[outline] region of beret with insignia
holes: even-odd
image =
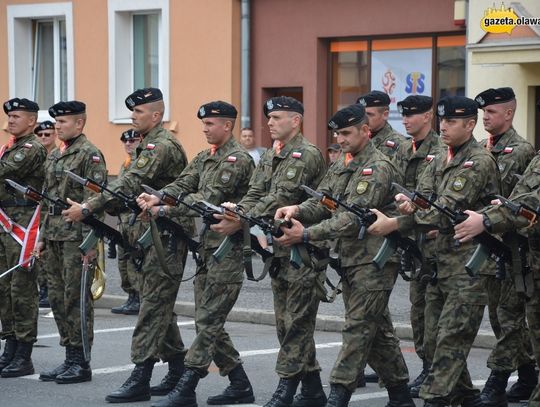
[[[478,105],[476,101],[466,97],[462,96],[449,96],[443,98],[438,101],[437,106],[437,116],[441,118],[466,118],[471,117],[477,115],[478,109]]]
[[[75,101],[68,101],[66,102],[62,101],[57,103],[49,108],[49,115],[54,118],[58,116],[62,116],[82,114],[86,112],[86,107],[85,103],[79,101],[73,100]]]
[[[291,97],[283,96],[274,97],[266,101],[263,107],[263,111],[266,117],[268,117],[269,113],[276,111],[289,111],[298,113],[302,115],[304,114],[304,108],[302,103],[295,99]]]
[[[200,119],[214,117],[220,117],[227,118],[236,119],[238,114],[237,109],[232,105],[226,102],[217,100],[219,101],[210,102],[201,106],[198,111],[197,116]]]
[[[125,99],[125,103],[127,108],[132,112],[135,106],[141,105],[157,101],[163,100],[163,95],[160,89],[154,88],[142,88],[144,89],[139,89],[134,92]]]
[[[515,99],[515,95],[513,89],[509,87],[496,88],[498,89],[491,88],[484,91],[478,94],[475,98],[476,101],[481,108],[486,107],[490,105],[508,102]]]
[[[16,111],[38,112],[39,108],[38,104],[33,101],[29,100],[25,98],[19,99],[21,98],[14,98],[7,101],[3,104],[4,113],[8,114],[9,112]]]
[[[37,126],[34,129],[34,134],[37,134],[41,132],[41,131],[50,130],[54,129],[55,127],[54,123],[48,120],[41,123]]]
[[[427,96],[419,95],[410,95],[403,100],[397,103],[397,107],[399,112],[404,116],[409,116],[426,112],[432,109],[433,101],[432,97]]]
[[[366,107],[382,107],[389,106],[391,101],[390,102],[390,97],[386,93],[379,91],[374,90],[366,94],[359,97],[355,103],[360,104]]]
[[[121,141],[125,141],[133,139],[140,137],[140,134],[136,131],[134,129],[130,129],[125,131],[121,134],[120,139]]]
[[[359,104],[354,104],[356,105],[351,105],[336,112],[331,118],[328,123],[328,129],[334,131],[355,125],[361,122],[365,117],[365,109],[363,105]]]
[[[339,151],[341,150],[341,146],[339,144],[335,143],[332,144],[327,147],[327,151]]]

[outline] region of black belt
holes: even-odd
[[[38,205],[37,202],[29,200],[19,199],[14,199],[10,200],[0,200],[0,207],[4,208],[11,207],[34,207]]]
[[[62,210],[65,208],[54,205],[52,205],[48,207],[48,214],[52,216],[57,216],[61,215]]]

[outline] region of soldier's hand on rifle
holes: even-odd
[[[224,215],[216,214],[213,216],[217,219],[220,219],[220,222],[216,224],[210,225],[210,229],[221,234],[229,236],[234,234],[242,228],[242,224],[240,219],[235,217],[231,217],[230,215]]]
[[[144,211],[146,211],[160,204],[160,199],[156,196],[149,194],[145,193],[141,193],[136,199],[137,205]]]
[[[286,221],[292,220],[291,219],[299,214],[299,209],[297,205],[292,205],[294,206],[288,206],[280,208],[278,208],[275,214],[274,219],[278,220],[283,219]]]
[[[494,199],[489,202],[493,205],[501,205],[502,203],[500,199]]]
[[[454,227],[456,234],[455,232],[454,238],[462,243],[472,240],[476,236],[485,231],[483,220],[483,215],[473,211],[467,210],[463,212],[469,216],[466,220],[458,224]]]
[[[81,204],[68,198],[67,197],[67,202],[71,205],[70,208],[63,210],[62,213],[66,222],[79,222],[87,216],[83,215],[83,209],[87,209],[90,210],[85,204]]]
[[[415,212],[417,208],[412,202],[409,197],[408,197],[402,193],[398,193],[395,197],[395,201],[397,202],[399,212],[404,215],[409,215]]]
[[[378,210],[376,209],[369,209],[377,215],[377,220],[367,229],[368,233],[379,236],[385,236],[398,229],[398,223],[397,218],[391,218],[387,216]]]
[[[220,205],[221,206],[229,210],[234,211],[236,209],[237,205],[237,204],[230,202],[225,202]]]
[[[279,237],[280,238],[273,237],[273,240],[276,241],[282,245],[288,247],[302,242],[303,238],[304,226],[297,219],[291,218],[290,220],[293,225],[289,228],[284,226],[280,227],[283,232],[283,236]]]

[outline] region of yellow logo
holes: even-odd
[[[486,32],[491,33],[506,33],[510,35],[515,27],[520,23],[519,18],[512,8],[506,8],[502,2],[500,10],[494,7],[486,10],[480,24],[482,29]]]

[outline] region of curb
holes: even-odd
[[[238,322],[269,325],[275,325],[275,319],[273,311],[257,309],[250,309],[234,307],[228,316],[227,320],[231,322]],[[316,329],[321,331],[336,332],[341,332],[344,324],[344,318],[342,317],[327,315],[317,315]],[[474,347],[481,348],[492,349],[496,343],[495,335],[490,331],[480,330],[477,335],[473,344]],[[128,297],[116,295],[109,295],[105,294],[99,300],[95,302],[95,308],[111,308],[123,304]],[[195,313],[195,308],[194,303],[188,302],[177,301],[173,310],[176,314],[188,317],[194,317]],[[411,324],[394,323],[394,328],[397,336],[403,340],[413,340]]]

